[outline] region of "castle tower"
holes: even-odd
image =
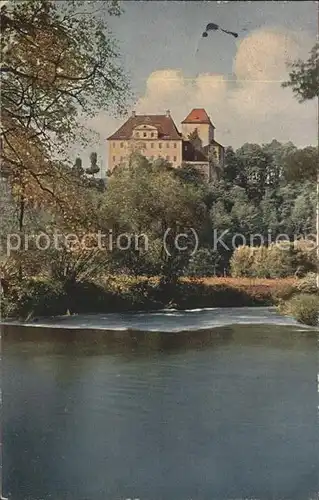
[[[196,129],[199,137],[201,139],[202,147],[208,146],[214,139],[214,132],[215,128],[205,110],[206,109],[201,108],[197,109],[195,107],[189,114],[181,123],[182,125],[182,135],[184,140],[188,140],[189,135]]]

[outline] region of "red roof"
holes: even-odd
[[[205,109],[201,108],[194,108],[189,114],[182,122],[183,123],[196,123],[209,124],[213,126],[209,117]]]
[[[155,127],[158,131],[158,137],[164,139],[177,140],[181,140],[182,138],[171,116],[163,115],[135,115],[137,116],[132,116],[113,134],[107,140],[122,139],[130,139],[132,135],[133,130],[136,126],[143,125],[150,125]]]

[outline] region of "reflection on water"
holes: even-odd
[[[264,310],[257,312],[241,309],[242,321],[248,323],[252,314],[263,318],[263,323],[211,327],[223,317],[226,324],[230,322],[224,310],[181,313],[175,325],[181,332],[170,333],[171,317],[161,312],[161,333],[151,331],[158,319],[153,315],[117,317],[117,330],[103,331],[106,320],[110,326],[116,319],[111,315],[101,321],[101,317],[63,319],[59,329],[51,319],[44,327],[5,326],[3,342],[4,442],[4,491],[8,497],[17,500],[123,500],[130,497],[145,500],[217,500],[241,498],[306,500],[318,490],[317,361],[317,333],[310,329],[302,330],[288,320],[278,320],[273,312]],[[90,330],[82,328],[88,323],[94,327]],[[127,331],[128,322],[136,328]],[[187,330],[196,323],[198,330]]]

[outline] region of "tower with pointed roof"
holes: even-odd
[[[182,134],[184,140],[188,140],[190,134],[197,130],[199,138],[200,138],[202,143],[202,147],[206,146],[211,143],[214,138],[214,132],[215,128],[204,108],[199,108],[197,109],[193,109],[188,115],[182,122]]]

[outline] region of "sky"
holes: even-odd
[[[299,147],[317,143],[317,104],[314,100],[303,104],[298,103],[290,89],[282,89],[281,84],[288,76],[287,64],[299,58],[306,59],[318,33],[318,3],[313,1],[268,2],[164,1],[121,1],[124,12],[119,18],[110,18],[110,28],[118,41],[125,71],[129,73],[136,100],[129,113],[134,109],[137,113],[164,114],[168,108],[179,130],[180,123],[194,107],[205,108],[216,128],[215,139],[225,146],[231,145],[236,148],[247,142],[262,143],[270,142],[274,138],[282,142],[292,141]],[[112,117],[102,110],[88,125],[99,134],[100,140],[97,149],[104,171],[107,164],[107,137],[117,129],[125,120]],[[237,39],[221,32],[210,32],[207,38],[200,37],[208,22],[213,22],[226,29],[240,33]]]

